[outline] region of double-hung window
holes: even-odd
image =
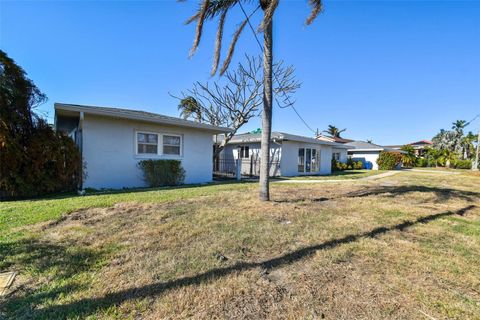
[[[158,154],[158,134],[150,133],[146,133],[138,132],[137,135],[137,153],[140,154]]]
[[[180,155],[181,137],[176,135],[163,135],[163,154],[174,155]]]
[[[319,164],[320,162],[320,150],[316,149],[308,148],[298,148],[298,172],[303,173],[318,172],[320,168]]]
[[[181,143],[182,137],[179,135],[162,134],[158,133],[142,132],[136,132],[136,150],[138,155],[174,155],[181,156]]]

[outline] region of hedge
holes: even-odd
[[[378,164],[380,170],[393,170],[397,168],[399,164],[401,164],[402,160],[402,156],[399,152],[394,152],[382,151],[379,156],[377,160],[377,164]]]
[[[185,175],[185,171],[182,167],[180,161],[176,160],[143,160],[138,163],[139,168],[143,171],[144,178],[147,183],[149,187],[172,186],[182,184],[184,183]]]

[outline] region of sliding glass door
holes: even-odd
[[[298,173],[308,173],[312,172],[314,173],[319,172],[320,166],[320,150],[311,148],[298,148]]]

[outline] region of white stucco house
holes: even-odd
[[[332,170],[331,164],[334,150],[342,154],[338,156],[346,159],[348,147],[341,144],[327,141],[323,141],[313,138],[296,135],[280,132],[272,132],[272,137],[270,149],[270,176],[277,176],[318,175],[326,175],[331,174]],[[241,169],[242,173],[247,175],[258,174],[260,155],[261,143],[261,133],[246,133],[236,135],[229,141],[220,155],[220,161],[231,161],[235,159],[241,159]]]
[[[339,162],[346,163],[348,158],[348,154],[347,150],[344,146],[340,147],[336,146],[332,146],[332,159],[333,159]],[[351,142],[354,140],[345,139],[338,137],[333,137],[321,135],[317,135],[316,139],[322,141],[333,142],[337,144],[338,145],[342,145],[346,143],[347,142]]]
[[[185,183],[203,183],[212,181],[213,157],[213,135],[231,132],[229,128],[219,127],[153,113],[124,109],[55,103],[55,129],[64,132],[74,139],[79,147],[86,166],[86,177],[83,183],[83,188],[121,188],[142,187],[146,186],[141,170],[137,166],[138,162],[144,159],[175,159],[180,160],[186,173]]]
[[[377,160],[380,154],[380,152],[385,151],[404,153],[403,151],[390,148],[362,141],[353,141],[348,143],[344,144],[344,146],[348,147],[348,156],[352,158],[352,160],[357,161],[362,161],[365,169],[378,170]]]

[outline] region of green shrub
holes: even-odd
[[[348,157],[346,164],[347,168],[345,169],[350,170],[354,169],[355,164],[354,160],[350,157]]]
[[[358,162],[354,162],[353,168],[356,170],[360,170],[364,168],[364,165],[362,161],[356,161]]]
[[[332,170],[335,171],[342,171],[346,169],[346,164],[345,164],[334,159],[332,159]]]
[[[402,156],[400,153],[396,152],[392,152],[382,151],[379,156],[380,157],[376,160],[380,170],[392,170],[396,169],[399,164],[400,164],[402,160]]]
[[[145,181],[146,181],[149,187],[171,186],[176,185],[183,184],[185,177],[185,172],[181,165],[181,162],[177,160],[143,160],[138,163],[139,168],[143,171]]]
[[[428,167],[429,163],[428,159],[424,158],[418,158],[415,163],[415,166],[418,167]]]
[[[364,168],[363,162],[361,161],[354,161],[350,158],[348,158],[347,163],[343,163],[335,160],[336,159],[332,159],[332,170],[334,171],[353,170],[360,170]]]
[[[472,167],[472,161],[470,160],[457,160],[453,163],[453,167],[459,169],[471,169]]]

